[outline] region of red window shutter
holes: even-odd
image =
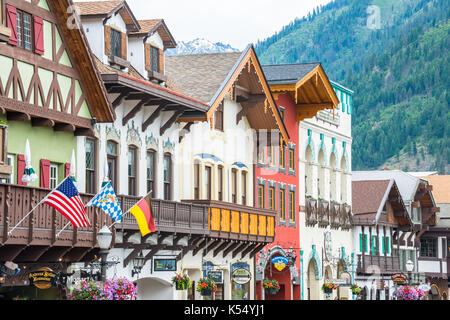
[[[65,172],[64,176],[66,177],[69,176],[70,172],[70,163],[65,163]]]
[[[26,167],[25,158],[23,154],[18,154],[17,157],[17,184],[20,185],[27,185],[27,183],[21,181],[24,174],[25,168]]]
[[[9,40],[8,43],[12,45],[17,46],[18,45],[17,30],[17,12],[16,8],[8,4],[6,4],[6,11],[7,27],[11,29],[11,35]]]
[[[41,159],[40,162],[40,187],[49,189],[50,187],[50,161],[45,159]]]
[[[127,60],[127,34],[125,33],[121,33],[121,55],[122,59]]]
[[[148,71],[152,70],[151,69],[151,48],[150,44],[146,43],[145,46],[145,69]]]
[[[44,54],[44,38],[43,23],[43,19],[39,17],[35,16],[33,17],[34,21],[34,35],[35,49],[35,53],[42,55]]]
[[[159,50],[159,73],[164,74],[164,50],[160,49]]]

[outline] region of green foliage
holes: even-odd
[[[434,159],[427,168],[445,173],[449,166],[450,158],[450,111],[450,52],[450,2],[443,0],[410,0],[406,1],[388,0],[337,0],[315,10],[315,14],[296,20],[271,37],[256,44],[255,48],[263,64],[320,61],[330,78],[354,90],[352,122],[353,142],[353,166],[355,170],[380,168],[389,158],[398,159],[402,153],[425,163],[425,153]],[[381,28],[374,30],[366,27],[368,6],[374,4],[380,7],[381,13]],[[417,160],[407,165],[409,169],[417,168]]]

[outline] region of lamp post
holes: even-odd
[[[132,261],[133,265],[132,276],[133,278],[135,274],[139,275],[145,263],[145,259],[143,255],[142,251],[141,251],[138,256],[133,259]]]
[[[408,273],[409,286],[410,285],[411,285],[412,280],[411,278],[411,274],[414,269],[414,263],[410,260],[409,259],[406,263],[406,269]]]
[[[100,249],[101,265],[101,281],[106,281],[107,258],[108,252],[109,254],[109,249],[112,239],[112,234],[108,227],[105,224],[97,234],[97,241],[99,245]]]

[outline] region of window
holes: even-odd
[[[279,108],[281,115],[282,120],[284,123],[285,119],[285,109],[281,107]]]
[[[382,239],[382,252],[383,256],[385,254],[389,254],[390,252],[390,248],[389,237],[387,237],[383,236]]]
[[[371,250],[372,256],[380,254],[379,253],[379,245],[378,236],[373,235],[372,237]]]
[[[200,165],[199,163],[195,163],[194,166],[194,199],[198,200],[199,198],[200,200],[200,190],[199,186],[200,176]]]
[[[56,164],[50,164],[50,189],[53,189],[57,187],[58,183],[58,165]]]
[[[209,200],[211,200],[212,188],[211,179],[212,181],[211,176],[212,168],[209,166],[205,166],[205,180],[206,198]]]
[[[279,215],[280,221],[284,221],[286,220],[285,211],[285,190],[280,188],[279,193]]]
[[[159,49],[155,47],[151,46],[150,47],[150,60],[151,58],[150,70],[154,72],[159,72],[160,70],[159,51]]]
[[[360,252],[363,252],[363,245],[364,247],[364,252],[368,252],[367,241],[367,236],[368,235],[364,234],[364,245],[363,242],[363,234],[359,234],[360,246]]]
[[[435,238],[421,238],[420,241],[420,256],[425,257],[437,257],[437,239]]]
[[[171,155],[167,153],[164,156],[163,164],[164,166],[164,200],[171,200],[171,190],[172,170]]]
[[[289,191],[289,220],[293,222],[295,221],[295,192],[293,191]]]
[[[128,151],[128,194],[134,196],[138,195],[137,194],[137,148],[133,146],[129,146]]]
[[[223,201],[223,168],[224,167],[220,166],[218,168],[218,199],[219,201]]]
[[[268,194],[268,199],[269,203],[268,203],[270,211],[271,210],[275,210],[275,188],[273,187],[269,187]]]
[[[111,28],[111,55],[118,57],[121,57],[122,55],[121,44],[121,32]]]
[[[258,187],[258,207],[260,208],[264,208],[265,206],[265,201],[264,196],[265,194],[264,190],[265,191],[264,185],[259,184]]]
[[[11,154],[8,154],[7,157],[7,164],[12,167],[12,170],[10,175],[8,179],[6,179],[6,183],[13,184],[15,183],[14,178],[15,180],[14,173],[14,169],[15,171],[14,164],[15,156]]]
[[[223,101],[218,107],[215,112],[214,115],[214,128],[217,130],[223,131],[224,125],[223,106]]]
[[[237,171],[236,169],[232,169],[231,174],[232,175],[231,178],[232,197],[232,201],[233,203],[237,203]]]
[[[285,167],[285,148],[282,146],[280,146],[279,149],[279,167],[282,169],[286,168]]]
[[[112,141],[107,141],[107,155],[108,173],[110,182],[115,191],[117,192],[117,166],[118,152],[118,148],[117,143],[116,143]]]
[[[294,149],[289,149],[289,160],[288,158],[289,164],[289,169],[290,171],[294,171],[295,170],[294,161]]]
[[[147,153],[146,173],[147,181],[147,190],[148,194],[150,192],[152,198],[155,198],[155,170],[156,156],[156,152],[153,150],[148,150]]]
[[[242,184],[242,205],[246,205],[247,201],[246,203],[247,186],[247,174],[244,170],[242,173],[242,178],[241,176],[242,182],[241,180]]]
[[[96,158],[96,145],[95,140],[87,138],[86,141],[85,147],[86,155],[86,193],[94,194],[96,190],[96,172],[95,168]]]
[[[18,10],[17,11],[17,16],[16,14],[17,22],[17,38],[18,42],[17,46],[31,51],[32,49],[32,20],[31,15],[22,11]]]

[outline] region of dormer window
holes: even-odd
[[[111,55],[118,57],[122,57],[121,44],[121,33],[118,31],[114,29],[111,29]]]
[[[150,70],[154,72],[160,72],[160,68],[159,53],[159,49],[153,46],[150,46],[150,53],[151,59]]]
[[[164,51],[163,50],[151,45],[147,42],[145,45],[145,68],[148,72],[149,80],[154,80],[159,83],[167,81],[167,77],[164,74],[164,63],[163,59],[164,55]]]

